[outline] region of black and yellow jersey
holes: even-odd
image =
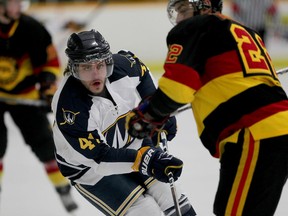
[[[214,157],[219,157],[219,142],[230,136],[243,128],[249,128],[255,139],[262,139],[282,135],[288,133],[288,121],[282,119],[288,119],[288,102],[287,97],[277,77],[272,61],[262,40],[256,32],[222,15],[204,15],[190,18],[181,22],[170,31],[167,37],[167,43],[169,50],[164,67],[165,72],[159,81],[159,87],[151,102],[151,107],[154,113],[164,115],[173,111],[185,103],[191,103],[201,141]]]
[[[0,24],[0,98],[16,98],[37,99],[39,98],[39,94],[37,90],[38,75],[42,72],[47,72],[58,76],[60,72],[60,65],[56,50],[52,43],[52,39],[51,36],[42,24],[37,21],[32,17],[22,14],[19,19],[14,21],[8,25]]]

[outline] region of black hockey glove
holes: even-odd
[[[139,148],[138,153],[133,166],[133,170],[138,171],[143,175],[148,176],[154,177],[156,179],[162,182],[168,183],[169,181],[168,173],[172,173],[175,181],[180,177],[182,170],[183,166],[183,162],[179,159],[169,154],[164,152],[159,148],[150,147],[146,146],[146,147]]]
[[[149,137],[152,137],[155,132],[160,130],[163,126],[166,121],[167,121],[168,117],[167,117],[160,119],[155,119],[148,113],[147,112],[149,101],[147,100],[139,104],[139,106],[135,108],[127,115],[126,120],[126,128],[129,134],[133,137],[135,137],[141,139]]]

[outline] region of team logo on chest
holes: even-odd
[[[120,148],[127,144],[127,138],[128,136],[126,132],[125,125],[125,120],[126,114],[117,118],[117,120],[107,129],[103,132],[103,134],[105,137],[108,144],[116,148]]]
[[[7,85],[12,83],[16,80],[18,72],[16,60],[15,60],[11,58],[7,58],[1,57],[0,60],[0,84],[3,85]]]

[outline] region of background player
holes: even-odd
[[[56,90],[57,79],[60,69],[59,60],[50,35],[43,25],[31,17],[21,13],[21,0],[0,0],[0,132],[0,184],[4,166],[3,160],[7,147],[7,130],[4,120],[4,114],[9,113],[22,134],[25,141],[43,165],[51,182],[54,186],[65,208],[69,212],[75,210],[77,206],[72,197],[70,191],[71,187],[69,183],[61,174],[56,163],[54,153],[54,144],[50,122],[48,122],[46,108],[50,109],[51,98]],[[45,110],[37,105],[40,99],[47,102]],[[15,158],[15,160],[21,160],[21,158]]]

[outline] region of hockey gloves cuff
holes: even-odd
[[[139,171],[142,175],[149,176],[153,177],[162,182],[168,183],[169,181],[168,172],[172,172],[175,181],[180,177],[182,170],[183,166],[183,162],[179,159],[162,151],[162,150],[158,148],[148,147],[143,147],[138,150],[138,153],[136,159],[132,168],[135,171]]]

